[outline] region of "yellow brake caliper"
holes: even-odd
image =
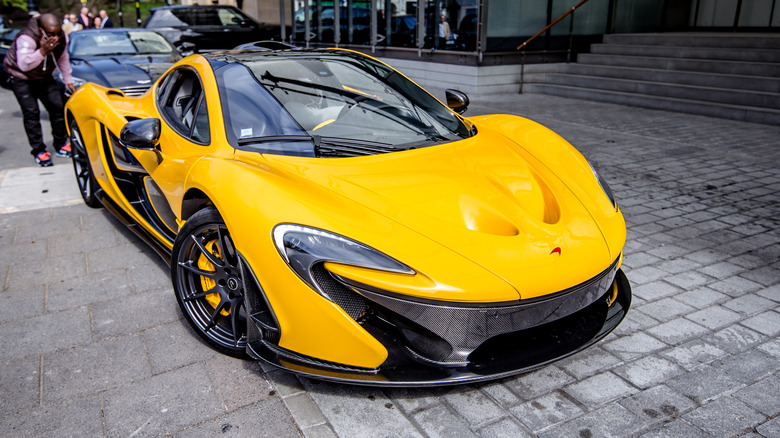
[[[197,262],[197,267],[205,271],[216,272],[215,268],[205,255],[201,254]],[[206,300],[215,310],[221,301],[220,294],[216,291],[205,296]],[[201,275],[201,284],[204,292],[213,289],[216,285],[215,280]],[[219,259],[222,260],[221,254],[219,252],[219,248],[216,244],[216,241],[210,241],[204,245],[207,250],[213,254]],[[231,311],[224,309],[219,313],[224,316],[229,316]]]

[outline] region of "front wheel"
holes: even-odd
[[[240,264],[241,262],[230,235],[218,211],[212,206],[196,213],[187,220],[177,236],[173,249],[171,265],[171,274],[177,300],[186,318],[195,331],[214,348],[222,353],[236,357],[246,358],[247,333],[247,321],[244,300],[245,289]]]
[[[77,183],[82,197],[87,206],[94,208],[99,208],[102,206],[95,194],[99,187],[92,171],[90,162],[83,139],[77,124],[73,118],[69,118],[69,123],[71,135],[72,160]]]

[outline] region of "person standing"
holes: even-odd
[[[100,10],[99,12],[99,16],[101,20],[100,28],[113,28],[113,24],[109,17],[108,16],[106,11],[104,10]]]
[[[48,13],[30,19],[27,26],[20,31],[7,53],[3,62],[3,69],[12,77],[12,88],[22,111],[24,126],[36,163],[43,167],[52,165],[51,154],[46,151],[40,121],[39,99],[49,114],[56,154],[61,157],[71,157],[71,150],[65,126],[63,95],[52,74],[59,68],[65,86],[70,92],[74,92],[75,88],[72,83],[70,62],[67,50],[68,39],[61,28],[61,24],[55,15]]]
[[[446,46],[446,43],[449,39],[451,35],[451,31],[448,23],[444,14],[440,15],[440,22],[438,28],[439,44],[439,48],[443,50]]]
[[[78,18],[78,22],[82,25],[82,29],[88,29],[94,27],[92,15],[89,12],[89,8],[85,7],[82,7]]]
[[[63,32],[67,35],[75,31],[81,30],[83,28],[79,22],[78,23],[78,18],[76,14],[66,14],[67,21],[63,22],[62,28]]]

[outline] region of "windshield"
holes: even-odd
[[[242,59],[243,64],[233,63],[219,70],[217,76],[221,77],[220,92],[229,142],[240,148],[253,148],[272,153],[319,156],[332,155],[337,156],[360,155],[418,148],[469,137],[471,127],[423,90],[389,67],[364,56],[345,52],[324,52],[287,53],[283,56],[270,56]]]
[[[71,57],[95,56],[104,55],[169,54],[174,51],[173,47],[160,35],[154,32],[148,31],[92,32],[88,31],[72,32],[69,38],[69,53]]]

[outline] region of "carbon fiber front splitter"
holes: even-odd
[[[415,359],[415,354],[400,340],[391,323],[379,319],[363,326],[388,349],[388,358],[378,369],[360,368],[325,362],[294,353],[262,340],[249,343],[248,350],[250,355],[271,365],[311,378],[351,384],[374,386],[444,386],[498,379],[534,370],[576,353],[601,340],[618,326],[628,311],[632,296],[630,284],[622,270],[618,270],[614,283],[618,294],[613,298],[613,288],[585,308],[561,319],[531,328],[501,335],[491,338],[469,355],[468,365],[452,367],[439,365]]]

